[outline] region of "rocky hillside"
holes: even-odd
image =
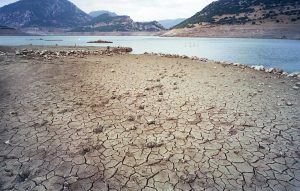
[[[219,0],[212,3],[206,7],[201,11],[197,13],[193,16],[177,25],[173,28],[192,28],[197,26],[210,25],[224,25],[259,24],[270,23],[287,24],[300,23],[300,0]]]
[[[70,27],[79,26],[91,20],[90,16],[82,11],[78,8],[72,3],[67,0],[21,0],[17,2],[10,4],[0,8],[0,24],[8,26],[17,28],[32,27],[55,27],[59,28],[66,27],[66,28]]]
[[[71,32],[108,32],[112,31],[117,32],[126,32],[131,31],[129,32],[140,31],[151,31],[151,32],[164,30],[164,28],[162,25],[155,21],[149,22],[135,22],[128,16],[113,16],[109,14],[106,13],[99,16],[95,18],[85,26],[81,27],[74,28]]]

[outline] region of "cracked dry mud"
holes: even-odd
[[[299,91],[292,88],[299,82],[294,79],[237,67],[187,59],[169,58],[147,55],[127,55],[99,56],[91,55],[81,58],[70,56],[51,60],[39,59],[29,59],[11,54],[0,58],[0,86],[1,90],[0,111],[0,190],[139,190],[272,190],[277,191],[286,190],[293,191],[300,190],[300,110]]]

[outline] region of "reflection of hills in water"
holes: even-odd
[[[185,42],[184,48],[185,47],[190,48],[195,47],[199,47],[199,43],[198,42],[188,41],[190,42]]]
[[[29,41],[46,41],[55,42],[64,41],[60,39],[55,39],[51,40],[45,39],[39,38],[41,39],[29,39]]]

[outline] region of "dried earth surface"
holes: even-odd
[[[168,58],[151,55],[109,54],[72,54],[63,56],[59,53],[54,57],[16,55],[13,48],[2,47],[0,59],[0,190],[95,190],[99,191],[112,190],[260,190],[279,191],[283,190],[294,191],[300,190],[300,106],[299,79],[292,78],[241,67],[219,64],[209,61],[203,61],[179,58]],[[89,51],[96,48],[80,48]],[[57,47],[52,49],[64,49]]]

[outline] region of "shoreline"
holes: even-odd
[[[273,67],[269,68],[262,65],[249,64],[237,63],[230,62],[228,61],[216,60],[205,58],[194,56],[190,56],[175,54],[156,53],[152,52],[145,52],[142,54],[135,54],[129,53],[132,55],[143,55],[147,54],[161,57],[174,58],[182,58],[186,59],[202,61],[207,62],[212,62],[217,63],[223,65],[230,65],[243,68],[249,68],[258,71],[262,71],[266,73],[272,73],[278,75],[299,79],[300,81],[300,71],[287,72],[280,68]],[[6,46],[0,45],[0,51],[1,53],[1,48],[9,48],[7,47],[14,49],[23,48],[28,49],[32,48],[36,49],[45,48],[57,48],[55,49],[63,48],[67,48],[84,49],[88,48],[97,49],[102,49],[107,47],[92,46],[94,45],[84,46],[66,46],[46,45],[30,45],[10,46]],[[113,49],[118,47],[110,46],[106,46]],[[128,48],[126,47],[119,47],[122,48]]]
[[[253,190],[263,188],[293,190],[299,188],[300,182],[297,178],[300,140],[299,134],[300,114],[300,80],[276,74],[259,71],[246,67],[214,62],[210,60],[174,55],[129,54],[131,48],[67,47],[26,47],[0,47],[0,66],[0,190],[70,190],[74,191],[91,190],[200,190]]]
[[[207,26],[203,25],[196,26],[193,28],[187,28],[173,29],[166,32],[162,36],[170,37],[174,36],[179,37],[212,37],[216,38],[220,37],[231,38],[229,37],[238,38],[249,38],[266,39],[264,38],[271,39],[283,39],[300,40],[300,35],[299,24],[273,24],[269,23],[264,25],[253,25],[249,24],[243,25],[209,25]]]
[[[175,36],[169,35],[171,36],[159,34],[151,34],[151,35],[143,33],[141,34],[133,34],[131,35],[127,33],[125,34],[120,34],[118,35],[112,32],[113,33],[109,33],[109,32],[104,35],[105,34],[94,34],[96,35],[82,34],[73,35],[65,34],[49,34],[45,35],[41,34],[34,34],[28,33],[21,35],[15,35],[1,34],[0,32],[0,37],[21,36],[43,37],[54,36],[93,36],[97,37],[106,36],[123,36],[128,37],[141,36],[146,36],[152,37],[150,36],[155,36],[163,38],[201,38],[224,39],[252,39],[271,40],[292,40],[299,41],[300,39],[300,38],[290,38],[270,37],[262,37],[258,36],[254,37],[250,36],[206,36],[183,36],[177,35],[179,36]]]

